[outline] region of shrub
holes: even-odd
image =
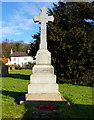
[[[29,63],[26,65],[27,70],[28,69],[32,69],[34,65],[34,63],[27,62]]]
[[[21,66],[18,64],[19,65],[15,65],[15,69],[21,70]]]

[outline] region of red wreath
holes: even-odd
[[[51,109],[51,110],[55,109],[55,106],[51,105],[47,106],[39,106],[38,109]]]

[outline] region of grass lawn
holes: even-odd
[[[23,104],[19,105],[15,104],[15,100],[26,93],[27,91],[28,85],[30,81],[30,76],[32,73],[32,71],[30,70],[16,70],[14,71],[10,71],[8,77],[2,77],[2,117],[5,118],[26,118],[28,116],[32,116],[32,113],[35,109],[31,106],[28,104]],[[70,106],[66,106],[58,105],[57,108],[59,110],[60,114],[59,113],[59,118],[93,118],[93,111],[92,113],[93,108],[92,101],[92,88],[90,87],[82,86],[67,84],[59,84],[59,90],[61,93],[65,98],[73,103],[74,104]],[[27,112],[28,111],[30,112]]]
[[[59,86],[59,90],[64,97],[68,100],[71,101],[72,105],[70,106],[63,106],[59,105],[58,108],[58,109],[60,113],[59,117],[62,118],[62,117],[65,118],[73,118],[92,119],[94,118],[94,114],[93,109],[94,111],[94,106],[92,104],[92,89],[93,89],[92,87],[82,86],[77,85],[65,84],[60,84]]]
[[[18,70],[14,71],[10,71],[9,73],[9,76],[7,77],[2,77],[2,117],[5,118],[22,118],[26,112],[28,108],[32,107],[28,105],[26,106],[24,106],[24,104],[19,105],[15,104],[15,100],[21,96],[25,94],[25,92],[27,92],[28,85],[30,81],[30,76],[32,73],[32,71],[30,70]],[[30,116],[31,114],[34,109],[33,108],[28,110],[31,110]]]

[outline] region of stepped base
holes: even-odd
[[[48,73],[37,73],[39,74],[34,74],[30,76],[30,81],[31,85],[32,83],[37,84],[55,84],[56,82],[56,75]]]
[[[56,84],[32,84],[34,83],[28,85],[28,93],[36,93],[34,94],[39,93],[58,93],[58,84],[54,83]]]
[[[28,94],[26,94],[26,101],[61,101],[62,99],[61,100],[61,95],[58,91],[58,84],[56,84],[56,75],[54,75],[54,68],[51,64],[51,54],[48,50],[40,49],[42,50],[38,50],[36,57],[36,65],[34,65],[33,69],[33,73],[30,77],[30,84],[28,86]]]
[[[52,65],[34,65],[33,70],[33,74],[38,73],[36,74],[41,73],[47,73],[54,74],[54,69]]]
[[[58,93],[34,93],[26,94],[25,98],[27,102],[28,101],[61,101],[62,99],[61,100],[61,95],[58,91]]]

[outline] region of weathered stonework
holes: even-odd
[[[39,65],[46,65],[44,64],[49,65],[51,64],[51,53],[47,50],[42,49],[38,50],[36,57],[36,64]]]
[[[38,100],[45,101],[60,101],[61,99],[61,95],[58,91],[58,84],[56,84],[56,75],[54,75],[54,69],[52,65],[51,64],[51,54],[47,49],[47,43],[46,38],[47,34],[46,23],[48,23],[48,21],[52,21],[54,20],[53,16],[48,16],[48,14],[46,14],[46,12],[47,8],[43,7],[41,9],[42,13],[38,16],[34,16],[34,21],[39,21],[40,24],[41,22],[41,35],[40,48],[37,53],[36,58],[36,65],[34,65],[33,69],[33,73],[30,77],[30,84],[28,86],[28,94],[26,94],[26,101],[40,101]]]

